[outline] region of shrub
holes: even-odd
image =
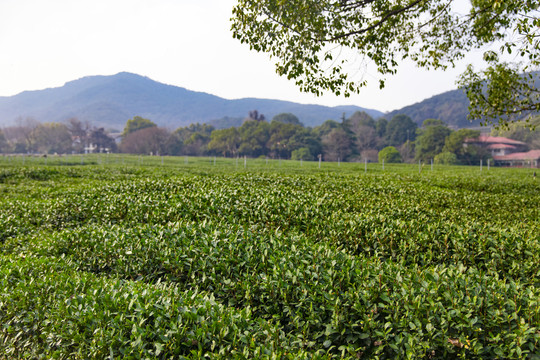
[[[398,150],[393,146],[389,146],[384,148],[379,152],[378,156],[379,162],[392,163],[401,163],[402,159],[400,154]]]
[[[434,157],[434,162],[435,164],[446,165],[456,165],[458,162],[457,156],[453,153],[449,152],[442,152]]]
[[[308,147],[303,147],[296,150],[293,150],[291,154],[291,159],[294,160],[304,160],[306,161],[313,160],[313,156],[310,151]]]

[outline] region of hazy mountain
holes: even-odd
[[[443,121],[448,125],[455,128],[472,127],[480,126],[480,121],[471,122],[468,118],[468,108],[469,102],[465,93],[461,90],[453,90],[432,97],[415,104],[387,113],[384,117],[389,120],[395,115],[400,114],[404,114],[408,116],[420,126],[425,119],[439,119]]]
[[[122,129],[127,120],[137,115],[150,119],[159,125],[174,129],[195,122],[214,122],[221,127],[227,126],[226,119],[245,118],[250,110],[256,110],[270,119],[279,113],[288,112],[295,114],[306,126],[316,126],[329,119],[339,120],[343,115],[349,116],[356,111],[364,111],[376,118],[384,115],[380,111],[353,106],[328,107],[316,105],[306,105],[285,101],[249,98],[234,100],[229,100],[205,93],[190,91],[184,88],[163,84],[142,76],[125,72],[110,76],[92,76],[69,82],[61,87],[35,91],[26,91],[10,97],[0,97],[0,126],[12,125],[16,119],[30,117],[42,122],[61,122],[73,117],[109,128]]]

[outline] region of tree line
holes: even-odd
[[[490,152],[483,148],[474,146],[463,146],[466,139],[479,137],[480,131],[468,129],[451,130],[442,120],[426,119],[420,127],[407,115],[396,115],[390,120],[382,118],[376,120],[364,112],[356,112],[346,119],[345,115],[340,121],[328,120],[316,128],[305,127],[293,113],[281,113],[269,121],[255,109],[244,120],[241,126],[217,130],[211,125],[197,123],[171,131],[159,126],[149,119],[138,116],[128,120],[118,142],[102,128],[97,128],[73,118],[65,123],[38,123],[28,119],[15,126],[4,128],[0,133],[0,152],[54,154],[97,152],[119,152],[135,154],[239,157],[305,160],[317,160],[320,156],[324,161],[415,162],[433,162],[443,164],[475,164],[490,157]],[[526,142],[534,148],[540,145],[539,133],[516,123],[507,131],[498,130],[493,134],[505,136]],[[540,123],[540,117],[535,119],[533,123]]]
[[[29,154],[61,154],[95,152],[116,152],[118,149],[115,139],[111,137],[103,127],[97,127],[93,126],[87,122],[83,122],[75,118],[70,119],[65,123],[50,122],[46,123],[41,123],[34,119],[30,118],[16,120],[16,125],[7,127],[0,130],[0,153]]]
[[[119,149],[124,152],[143,154],[186,155],[198,156],[213,155],[228,157],[246,156],[253,158],[263,157],[276,159],[317,160],[320,156],[327,161],[359,161],[363,159],[378,161],[378,151],[387,146],[401,146],[408,141],[410,154],[405,154],[405,159],[415,155],[413,146],[417,132],[417,126],[409,117],[402,115],[396,116],[389,121],[383,118],[376,120],[364,112],[357,112],[348,118],[343,117],[341,121],[329,120],[316,127],[305,127],[294,114],[284,113],[277,115],[269,121],[255,109],[244,120],[241,126],[222,129],[217,129],[207,124],[194,124],[179,128],[172,132],[158,126],[150,120],[135,116],[126,123]]]

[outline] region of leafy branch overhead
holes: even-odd
[[[540,4],[534,0],[473,0],[466,14],[456,11],[457,0],[239,0],[233,11],[232,26],[233,36],[256,51],[269,53],[276,62],[276,72],[294,81],[302,91],[321,95],[324,91],[349,96],[367,85],[367,80],[354,76],[360,66],[354,64],[358,58],[374,63],[380,76],[379,85],[384,88],[386,76],[396,73],[400,61],[409,58],[419,66],[431,69],[445,69],[453,66],[472,50],[482,49],[489,66],[486,70],[477,73],[471,66],[459,79],[459,85],[467,91],[471,104],[470,111],[471,117],[503,125],[525,112],[540,111],[540,99],[533,72],[529,77],[520,74],[536,71],[540,65]],[[510,64],[500,60],[498,53],[512,54],[515,63]],[[355,55],[344,55],[351,50]]]

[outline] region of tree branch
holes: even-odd
[[[408,11],[420,3],[421,3],[427,0],[416,0],[407,6],[402,8],[393,10],[389,12],[385,15],[377,22],[371,26],[360,30],[354,31],[337,36],[327,39],[321,39],[318,41],[327,42],[332,42],[344,38],[351,36],[360,34],[365,33],[381,26],[393,16]]]

